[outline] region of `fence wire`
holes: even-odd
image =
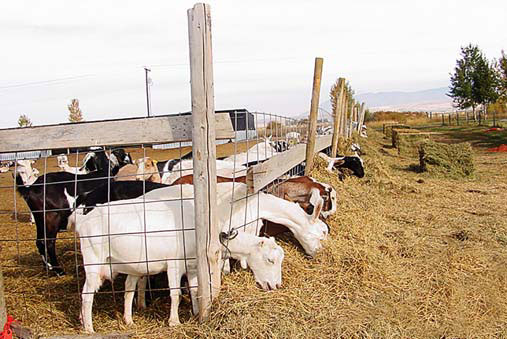
[[[169,286],[165,271],[156,277],[152,268],[165,261],[169,267],[183,261],[186,274],[195,266],[195,250],[189,252],[189,243],[194,250],[195,227],[186,224],[185,215],[193,214],[193,197],[185,193],[184,185],[180,185],[157,198],[151,198],[144,194],[155,189],[154,184],[170,185],[179,180],[187,183],[193,171],[190,145],[181,142],[177,145],[169,140],[167,149],[162,145],[142,145],[108,146],[92,149],[40,150],[40,159],[26,160],[21,152],[16,153],[7,172],[0,174],[0,226],[1,264],[6,282],[6,295],[9,312],[26,325],[36,330],[66,332],[78,326],[83,294],[95,294],[100,302],[93,312],[94,317],[110,309],[122,311],[123,293],[136,291],[125,287],[125,275],[121,274],[113,283],[104,282],[99,290],[88,292],[83,290],[87,271],[102,272],[101,279],[114,276],[125,267],[143,266],[142,274],[148,276],[146,292],[149,300],[165,299],[171,290],[187,291],[198,287],[187,282],[179,286]],[[230,112],[235,134],[233,139],[217,142],[217,159],[222,163],[229,162],[228,167],[217,166],[217,177],[225,177],[234,184],[229,197],[230,208],[227,222],[219,226],[226,235],[222,242],[225,256],[233,233],[252,226],[259,235],[264,222],[259,215],[260,204],[259,193],[251,194],[244,190],[238,196],[235,185],[244,185],[247,169],[307,141],[308,121],[267,113],[239,110]],[[175,236],[181,236],[181,256],[158,257],[150,246],[154,238]],[[114,261],[117,241],[140,236],[139,247],[138,260]],[[180,225],[154,225],[152,220],[157,206],[168,206],[178,215]],[[96,243],[101,240],[107,249],[106,254],[90,263],[83,262],[82,243]],[[264,189],[276,195],[278,186],[291,177],[304,175],[304,162],[292,168]],[[75,232],[88,215],[106,216],[105,223],[94,232]],[[117,187],[128,180],[141,185],[140,194],[134,196],[129,192],[131,199],[118,199]],[[63,194],[94,203],[93,192],[104,190],[102,199],[95,198],[98,207],[81,205],[74,208],[71,201],[63,200]],[[119,231],[122,219],[132,216],[133,211],[141,211],[138,215],[139,230]],[[243,217],[234,216],[233,206],[250,202],[255,215],[249,215],[249,208],[243,208]],[[106,167],[84,174],[77,174],[85,170],[89,163],[83,164],[84,159],[93,160],[98,167],[103,160]],[[318,134],[329,134],[331,123],[324,117],[318,121]],[[130,156],[133,164],[125,164],[116,174],[121,150]],[[75,229],[67,229],[67,220],[73,211],[77,216]],[[16,182],[16,173],[25,173],[28,181]],[[16,190],[26,190],[30,207]],[[85,227],[94,227],[89,222]],[[121,171],[129,167],[132,171]]]

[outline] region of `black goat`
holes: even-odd
[[[91,191],[102,184],[108,182],[108,177],[112,177],[110,169],[110,162],[103,151],[94,153],[94,165],[98,170],[84,175],[78,175],[66,172],[60,172],[48,173],[39,177],[31,186],[25,186],[20,176],[16,174],[16,181],[17,189],[27,204],[35,220],[37,235],[36,245],[44,263],[48,270],[53,271],[58,275],[63,275],[64,271],[58,262],[56,255],[56,248],[55,243],[58,231],[66,229],[70,212],[68,201],[64,192],[74,196],[81,195]]]
[[[168,185],[146,181],[147,182],[137,181],[110,181],[109,186],[106,182],[92,191],[78,196],[75,202],[76,207],[84,206],[84,214],[86,214],[92,210],[96,205],[113,201],[136,198],[152,190],[170,186]]]

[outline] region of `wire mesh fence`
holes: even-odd
[[[80,318],[86,323],[95,294],[94,317],[114,319],[115,312],[125,311],[124,320],[132,323],[131,304],[137,284],[143,290],[146,283],[146,296],[158,306],[161,314],[172,314],[169,323],[177,323],[179,294],[190,292],[193,302],[183,302],[184,320],[190,316],[197,286],[195,271],[195,238],[193,189],[186,184],[192,183],[193,163],[190,145],[180,142],[180,147],[158,149],[149,144],[68,149],[61,153],[42,150],[37,160],[24,160],[14,157],[8,172],[0,174],[1,218],[0,240],[2,269],[5,277],[7,306],[27,326],[44,333],[59,333],[72,332],[80,328]],[[245,229],[253,236],[276,234],[265,223],[265,192],[249,192],[247,178],[248,170],[305,142],[307,123],[273,114],[235,110],[229,112],[235,136],[217,145],[217,171],[219,196],[219,220],[222,233],[221,241],[224,253],[222,265],[224,270],[232,249],[230,241]],[[277,196],[279,185],[290,178],[304,173],[304,163],[297,163],[263,190]],[[138,293],[137,307],[145,306],[144,292]],[[328,124],[321,122],[319,128],[323,132]],[[162,303],[170,295],[171,301]],[[139,280],[144,275],[152,278]]]

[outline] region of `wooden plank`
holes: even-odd
[[[192,137],[192,119],[191,115],[181,116],[170,115],[147,118],[134,118],[75,123],[30,127],[5,129],[0,130],[0,153],[49,149],[83,147],[108,145],[112,146],[119,145],[145,144],[186,141],[190,141]],[[221,139],[229,139],[235,136],[230,117],[228,113],[216,114],[216,138]]]
[[[318,109],[320,94],[321,80],[322,76],[323,58],[315,58],[314,73],[312,95],[308,131],[308,141],[306,147],[306,159],[305,176],[309,173],[313,167],[313,162],[315,143],[317,123],[318,113]]]
[[[345,82],[345,78],[338,78],[338,86],[339,90],[338,91],[339,95],[336,104],[336,111],[332,113],[334,117],[332,145],[331,157],[336,157],[339,136],[339,132],[342,110],[343,102],[344,98]]]
[[[249,192],[254,193],[260,190],[305,160],[305,144],[299,144],[286,151],[275,155],[262,163],[249,168],[247,174],[247,183],[249,186]],[[315,143],[315,152],[318,152],[330,146],[331,146],[332,136],[330,135],[316,137]]]
[[[32,332],[29,328],[23,326],[15,322],[11,323],[11,328],[13,332],[16,336],[16,338],[21,339],[33,339],[34,337],[33,333]]]
[[[188,17],[191,82],[193,135],[193,176],[195,203],[195,224],[196,232],[199,320],[204,321],[209,316],[212,300],[218,296],[221,284],[221,273],[219,267],[219,260],[221,256],[221,248],[218,237],[220,232],[216,211],[216,159],[213,74],[210,7],[206,4],[199,3],[187,11]]]

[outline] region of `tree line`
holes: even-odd
[[[72,99],[70,104],[67,107],[69,111],[69,115],[68,118],[69,122],[79,122],[84,120],[82,111],[81,110],[79,106],[79,100],[77,99]],[[21,114],[18,120],[18,125],[21,127],[29,127],[33,125],[32,121],[29,118],[26,114]]]
[[[477,120],[477,108],[481,107],[485,113],[490,105],[494,105],[494,110],[505,111],[507,107],[507,57],[503,49],[499,59],[488,60],[484,54],[477,45],[470,44],[461,48],[460,58],[456,60],[456,65],[453,73],[451,73],[449,90],[448,94],[453,100],[455,107],[462,109],[467,109],[472,108],[474,120]]]

